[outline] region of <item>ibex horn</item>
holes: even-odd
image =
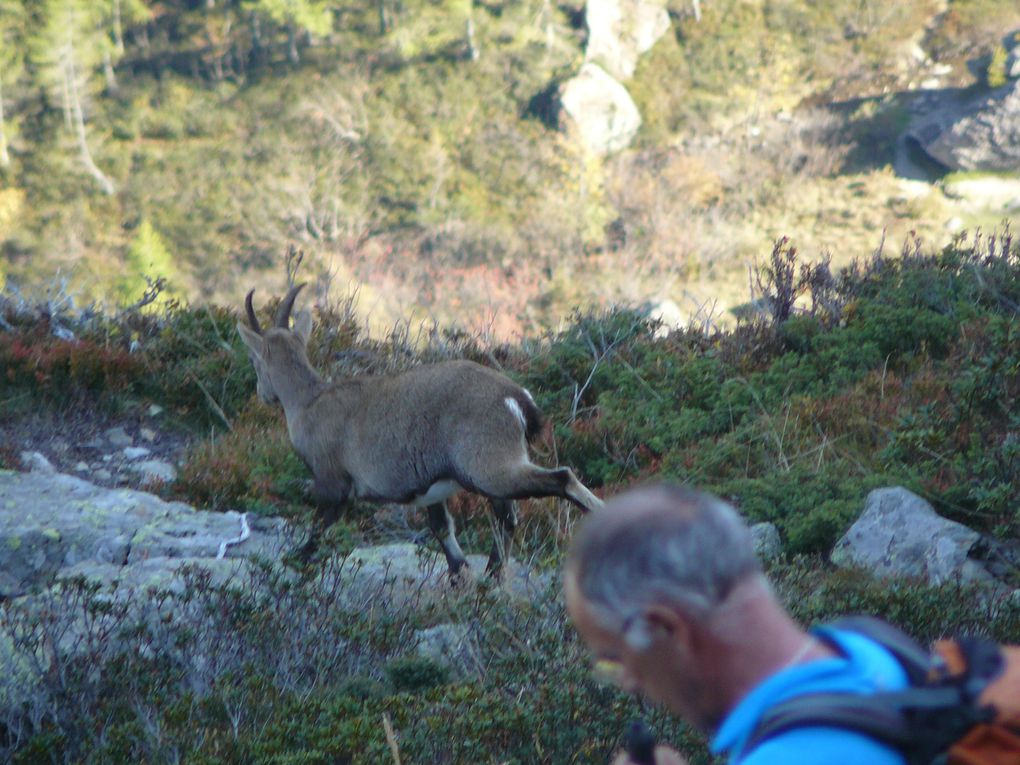
[[[257,334],[262,334],[262,331],[256,316],[252,303],[253,294],[255,290],[253,289],[246,295],[245,304],[247,315],[251,327]]]
[[[275,322],[275,326],[286,329],[289,327],[290,314],[298,292],[305,286],[305,282],[291,288],[281,303],[278,309]]]

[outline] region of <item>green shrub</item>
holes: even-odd
[[[424,657],[409,656],[395,659],[386,666],[386,675],[392,685],[397,692],[415,693],[445,684],[449,677],[449,671],[447,667],[438,663],[433,659]]]

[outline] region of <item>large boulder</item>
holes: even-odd
[[[664,0],[588,0],[586,7],[586,25],[589,31],[584,60],[600,64],[611,76],[623,82],[633,76],[640,55],[650,49],[669,29],[670,21]]]
[[[937,515],[928,502],[902,487],[875,490],[869,493],[863,513],[836,545],[831,555],[832,562],[840,566],[856,566],[868,569],[879,576],[892,578],[901,577],[920,579],[932,585],[954,580],[962,583],[991,582],[992,578],[979,562],[970,558],[969,554],[980,538],[980,533]]]
[[[641,125],[641,118],[637,108],[626,89],[601,67],[593,63],[585,63],[577,75],[564,83],[560,92],[560,102],[563,114],[575,129],[583,145],[593,154],[602,156],[624,148],[631,142]]]
[[[1020,171],[1020,79],[977,97],[945,100],[943,106],[917,120],[908,130],[907,136],[914,140],[935,160],[950,169],[1007,172]]]
[[[284,543],[285,523],[279,519],[248,518],[249,533],[242,543],[223,544],[241,537],[241,514],[199,511],[181,502],[167,502],[152,494],[128,489],[108,489],[69,475],[41,469],[28,473],[0,471],[0,599],[15,597],[47,587],[59,577],[82,574],[90,567],[98,566],[104,571],[135,566],[155,557],[165,561],[163,568],[197,560],[216,559],[222,547],[225,558],[258,554],[275,557]]]

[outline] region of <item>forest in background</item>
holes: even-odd
[[[382,0],[336,3],[319,0],[222,0],[146,2],[139,0],[1,0],[0,5],[0,281],[28,295],[57,290],[80,303],[128,304],[140,298],[148,277],[166,279],[165,297],[236,304],[251,286],[278,293],[279,257],[292,242],[303,248],[320,297],[357,293],[360,313],[380,327],[400,318],[430,318],[503,337],[556,324],[574,306],[673,300],[689,314],[724,312],[748,299],[748,266],[767,255],[775,237],[789,234],[805,254],[841,265],[887,240],[896,248],[913,234],[938,247],[962,229],[997,225],[1001,213],[953,207],[934,177],[928,189],[902,182],[890,167],[923,66],[945,66],[944,86],[986,88],[1006,32],[1020,28],[1020,8],[1011,0],[920,0],[898,1],[710,0],[697,20],[688,0],[669,0],[671,30],[640,62],[629,88],[645,122],[633,146],[604,160],[586,156],[562,127],[548,122],[535,104],[580,64],[585,34],[582,2],[451,0]]]

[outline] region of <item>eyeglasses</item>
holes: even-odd
[[[592,675],[600,682],[620,686],[624,671],[623,662],[617,658],[594,657],[592,665]],[[633,614],[624,620],[619,631],[620,639],[625,641],[630,630],[641,614]]]
[[[596,658],[592,661],[592,674],[598,683],[608,684],[620,686],[624,670],[623,663],[618,659]]]

